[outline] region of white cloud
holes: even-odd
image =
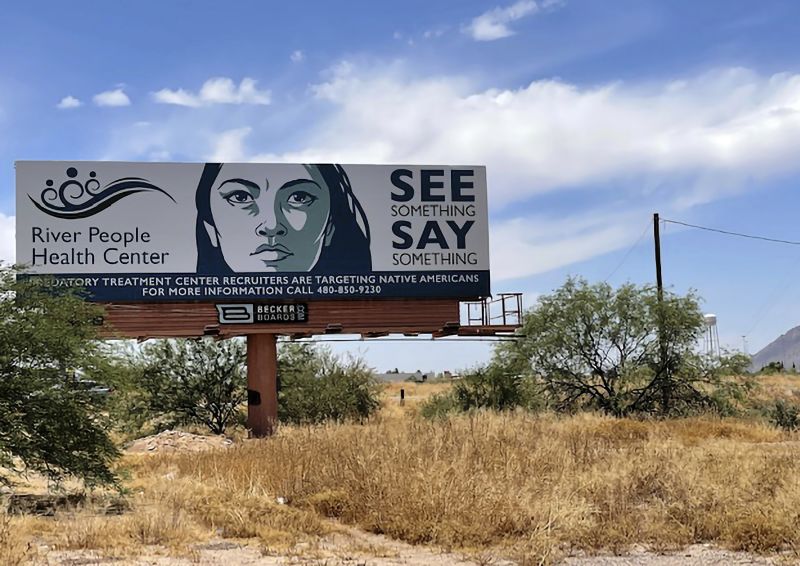
[[[57,108],[62,109],[71,109],[79,107],[83,104],[79,99],[69,95],[61,99],[61,101],[57,104]]]
[[[639,235],[648,216],[645,210],[631,210],[620,212],[601,212],[577,213],[568,217],[536,214],[516,217],[491,224],[491,251],[490,255],[493,279],[499,281],[543,273],[579,262],[629,245]]]
[[[158,150],[151,152],[148,156],[148,161],[159,162],[163,162],[172,160],[172,156],[170,152],[165,150]]]
[[[520,0],[506,7],[498,7],[488,11],[474,18],[470,24],[463,30],[478,41],[491,41],[511,36],[515,33],[507,25],[528,16],[535,14],[542,9],[556,5],[558,1],[546,0],[537,2],[536,0]]]
[[[13,264],[16,260],[15,237],[15,216],[10,216],[0,213],[0,264]]]
[[[244,140],[251,131],[251,127],[243,127],[226,131],[217,136],[214,147],[213,153],[208,157],[208,161],[215,162],[234,162],[247,160],[244,144]]]
[[[364,75],[344,62],[327,82],[314,86],[313,95],[335,105],[335,112],[307,135],[308,145],[296,151],[256,157],[364,162],[487,163],[493,205],[503,205],[560,188],[590,186],[613,181],[616,194],[633,186],[640,195],[666,195],[690,206],[741,189],[747,180],[796,168],[795,152],[800,140],[800,75],[781,74],[766,78],[738,68],[686,79],[678,89],[673,82],[643,85],[617,83],[582,88],[559,80],[540,80],[518,89],[478,89],[458,78],[406,80],[394,73]]]
[[[230,104],[269,105],[271,100],[271,93],[267,90],[260,90],[256,88],[257,81],[251,78],[243,78],[238,87],[231,78],[218,77],[207,80],[202,86],[197,94],[181,89],[174,90],[164,89],[152,93],[154,100],[160,103],[192,107],[196,107],[217,104]]]
[[[162,90],[152,93],[152,95],[156,102],[175,105],[197,107],[201,105],[201,102],[198,97],[182,89],[175,90],[163,89]]]
[[[93,97],[93,101],[95,105],[103,107],[119,107],[128,106],[132,103],[129,98],[122,88],[118,88],[113,90],[101,92]]]
[[[290,60],[295,63],[297,63],[301,62],[305,59],[305,55],[303,51],[301,50],[294,50],[290,55]]]

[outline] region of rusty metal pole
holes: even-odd
[[[251,437],[258,438],[270,436],[274,431],[278,418],[277,383],[277,351],[276,336],[272,334],[249,334],[247,338],[247,370],[248,406],[247,427],[251,432]]]

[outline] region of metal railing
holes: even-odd
[[[462,303],[462,314],[467,326],[494,326],[519,327],[522,323],[522,293],[503,293],[493,297],[488,297],[481,300]]]

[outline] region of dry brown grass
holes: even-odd
[[[31,537],[27,536],[18,530],[15,520],[4,512],[0,512],[0,564],[7,566],[20,566],[32,563],[37,559],[38,555],[37,549],[34,544]]]
[[[750,396],[751,400],[760,401],[767,401],[782,400],[796,403],[800,403],[800,374],[773,374],[756,376],[753,380],[756,385]]]
[[[422,383],[410,382],[392,382],[385,385],[382,402],[382,409],[379,415],[382,418],[404,418],[418,414],[420,406],[432,396],[449,390],[452,386],[452,382],[435,381]],[[400,389],[405,389],[405,399],[403,403],[400,402]]]
[[[568,550],[622,551],[638,543],[663,551],[701,542],[760,553],[779,551],[800,552],[800,436],[752,421],[703,418],[646,422],[586,414],[568,417],[481,413],[432,423],[415,416],[420,402],[451,384],[388,384],[381,415],[370,424],[283,428],[273,439],[242,442],[224,451],[128,455],[123,462],[129,468],[130,511],[120,516],[105,516],[91,506],[48,518],[0,516],[0,564],[25,564],[34,559],[37,540],[64,551],[89,550],[115,556],[129,556],[154,551],[196,557],[196,543],[219,537],[250,540],[267,554],[318,551],[324,557],[319,541],[345,537],[335,520],[412,543],[426,543],[461,552],[478,560],[503,555],[527,564],[551,563]],[[793,384],[784,376],[771,376],[761,386],[781,389]],[[406,389],[406,404],[399,406],[399,388]],[[361,555],[366,551],[353,547],[343,552]],[[762,389],[760,395],[773,395],[776,391]]]
[[[662,549],[709,541],[734,549],[762,552],[796,548],[800,541],[800,447],[798,438],[763,425],[731,420],[691,419],[666,422],[643,422],[586,415],[566,418],[481,414],[433,424],[416,419],[380,421],[366,426],[330,426],[285,429],[274,439],[250,442],[230,450],[197,455],[168,455],[137,459],[134,473],[143,482],[172,473],[177,484],[205,490],[206,495],[177,498],[191,515],[207,525],[222,525],[231,536],[264,536],[262,528],[313,535],[325,531],[312,517],[331,516],[364,529],[414,543],[431,543],[450,548],[471,549],[497,548],[528,561],[549,560],[565,548],[620,550],[638,542]],[[244,509],[247,526],[260,519],[263,526],[241,529],[231,509]],[[288,498],[289,507],[270,504],[277,495]],[[167,501],[169,490],[159,495]]]
[[[0,565],[15,564],[4,555],[15,548],[20,549],[27,548],[27,553],[20,564],[35,563],[35,557],[41,555],[40,544],[58,551],[96,551],[108,556],[122,557],[139,555],[144,548],[156,546],[169,554],[180,556],[190,556],[193,552],[192,545],[207,538],[207,534],[183,512],[172,512],[159,506],[141,504],[123,515],[105,515],[100,508],[90,505],[60,512],[51,517],[33,516],[0,516],[0,526],[6,521],[14,537],[12,545],[5,541],[0,527]]]

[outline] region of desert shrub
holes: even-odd
[[[121,429],[147,433],[182,425],[202,425],[215,434],[223,434],[229,426],[240,420],[239,406],[246,400],[246,350],[242,341],[234,339],[219,341],[208,339],[154,340],[141,348],[128,351],[125,363],[120,361],[116,371],[126,376],[118,386],[112,410]]]
[[[530,379],[509,371],[495,364],[488,365],[465,373],[461,380],[455,383],[452,390],[452,394],[457,407],[464,412],[473,409],[486,408],[501,411],[513,409],[520,407],[529,408],[535,408],[537,404],[536,396]]]
[[[757,374],[764,375],[771,375],[784,373],[785,370],[783,361],[773,361],[761,367]]]
[[[116,433],[125,436],[134,436],[151,432],[149,425],[153,416],[149,407],[150,395],[141,385],[141,369],[136,363],[137,350],[133,342],[106,342],[103,348],[106,354],[101,363],[96,364],[90,372],[91,378],[114,389],[106,398],[104,409],[108,414]]]
[[[246,396],[246,348],[243,342],[235,339],[222,341],[202,340],[157,340],[141,349],[130,349],[114,369],[120,378],[111,408],[120,430],[136,435],[147,434],[180,425],[195,424],[205,426],[212,433],[223,434],[231,424],[241,423]],[[293,423],[318,423],[326,421],[364,420],[376,412],[380,405],[381,388],[364,361],[354,357],[340,359],[332,355],[329,350],[308,344],[280,343],[278,351],[279,421]]]
[[[430,419],[438,419],[445,418],[454,413],[460,412],[460,407],[452,391],[434,394],[420,406],[419,413],[422,417]]]
[[[494,363],[486,365],[463,373],[462,378],[455,382],[451,390],[434,396],[422,405],[420,415],[429,418],[438,418],[456,412],[464,412],[477,409],[488,409],[498,411],[503,411],[521,408],[532,410],[542,409],[542,401],[531,378],[514,373]]]
[[[783,400],[776,400],[772,408],[769,415],[771,423],[780,428],[791,431],[797,430],[800,426],[800,406]]]
[[[363,360],[355,357],[340,359],[334,356],[329,350],[307,344],[288,343],[280,345],[278,362],[280,387],[279,392],[279,421],[293,423],[320,423],[326,421],[363,421],[375,413],[380,407],[381,388],[372,371]]]

